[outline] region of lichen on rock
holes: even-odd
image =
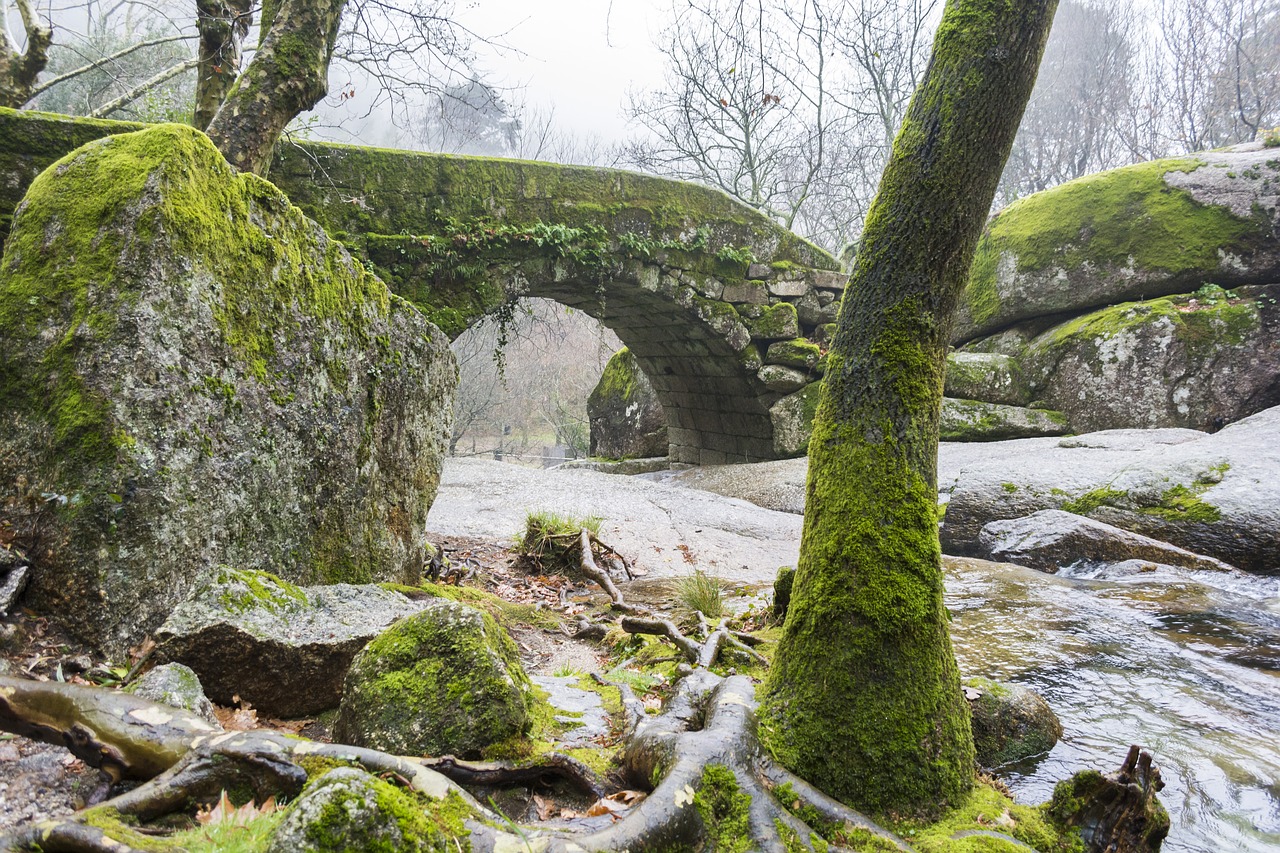
[[[40,535],[44,550],[28,599],[41,612],[75,612],[68,626],[84,639],[113,653],[122,651],[149,631],[219,563],[266,569],[298,582],[414,578],[426,514],[437,487],[456,367],[442,336],[263,179],[234,173],[205,136],[187,126],[163,125],[89,142],[38,176],[15,213],[0,272],[0,478],[46,496],[55,511]]]

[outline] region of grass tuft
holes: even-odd
[[[588,516],[583,518],[546,511],[528,513],[524,534],[516,543],[515,550],[540,572],[578,573],[580,557],[579,538],[583,527],[597,536],[603,519],[597,516]]]
[[[679,604],[690,611],[698,611],[708,618],[713,619],[722,617],[725,611],[722,593],[722,581],[718,578],[710,576],[696,569],[692,575],[681,578],[677,583],[676,594]]]

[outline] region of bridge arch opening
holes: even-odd
[[[758,461],[776,458],[769,404],[780,395],[769,391],[757,377],[761,355],[745,325],[729,305],[700,294],[693,279],[685,281],[658,265],[635,262],[614,264],[603,275],[599,269],[585,269],[563,259],[555,264],[539,261],[494,265],[487,270],[486,281],[498,283],[503,297],[492,300],[480,317],[502,310],[515,297],[549,300],[596,320],[616,337],[617,346],[627,346],[652,386],[667,418],[668,456],[673,463],[702,465]],[[558,354],[564,360],[602,357],[594,379],[616,347],[607,354],[565,351]],[[476,293],[484,288],[470,283]]]

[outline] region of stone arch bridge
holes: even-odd
[[[283,146],[269,176],[305,212],[368,261],[396,293],[420,307],[451,338],[520,295],[546,297],[592,315],[611,328],[632,351],[667,411],[671,461],[696,464],[754,461],[795,455],[803,449],[823,364],[822,352],[846,279],[831,256],[722,193],[694,185],[615,170],[499,159],[416,153],[310,142]],[[140,125],[1,110],[0,123],[0,229],[7,233],[9,217],[32,178],[62,155],[97,137],[137,129]]]

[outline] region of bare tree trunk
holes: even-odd
[[[3,42],[0,46],[0,106],[19,108],[33,96],[37,76],[48,63],[48,50],[52,41],[52,31],[40,18],[31,0],[16,0],[26,35],[26,45],[23,53],[18,53],[16,41],[12,37],[5,22]],[[0,11],[7,11],[7,7],[0,7]]]
[[[254,58],[234,86],[208,128],[208,134],[229,162],[239,170],[265,174],[270,164],[275,144],[289,122],[297,115],[313,107],[327,92],[328,69],[345,0],[283,0],[274,10],[274,16]]]
[[[761,710],[761,735],[781,763],[838,799],[875,814],[926,815],[955,804],[973,786],[974,747],[947,626],[936,519],[936,469],[939,415],[950,320],[1035,77],[1058,0],[948,0],[926,75],[911,102],[871,210],[840,314],[810,446],[806,512],[793,596]]]
[[[247,36],[252,17],[251,4],[248,0],[196,0],[197,24],[200,35],[199,58],[194,125],[201,130],[208,128],[218,110],[226,99],[241,70],[243,40]]]

